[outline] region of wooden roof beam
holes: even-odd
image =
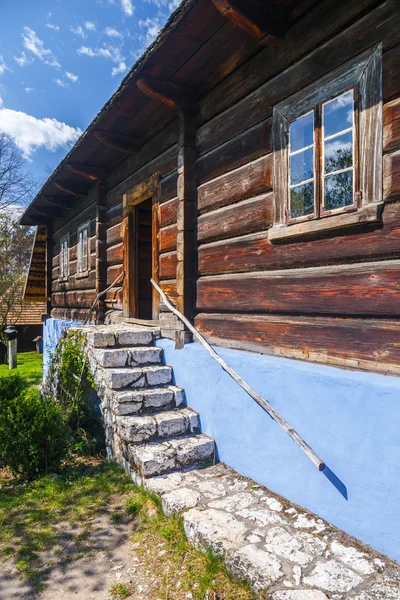
[[[86,178],[92,181],[104,181],[106,176],[106,172],[104,168],[87,165],[75,164],[67,164],[68,170],[74,174],[76,174]]]
[[[261,43],[265,45],[273,43],[278,43],[283,40],[287,28],[287,24],[283,16],[266,5],[265,0],[212,0],[214,5],[220,13]]]
[[[195,95],[193,90],[188,90],[178,85],[168,81],[143,76],[136,80],[138,88],[148,97],[162,102],[170,108],[181,108],[191,104],[195,101]]]
[[[57,208],[48,206],[48,207],[44,206],[40,206],[34,205],[34,209],[38,214],[46,216],[46,217],[59,218],[62,216],[63,212],[62,208]]]
[[[81,191],[79,192],[71,188],[67,187],[67,185],[65,184],[61,184],[57,182],[53,182],[55,187],[59,190],[63,192],[77,197],[82,195],[85,193]]]
[[[141,145],[140,140],[131,136],[124,135],[105,131],[95,130],[95,136],[98,141],[120,152],[127,153],[137,152],[141,150]]]
[[[45,195],[42,196],[47,203],[59,208],[64,209],[68,209],[72,208],[74,204],[74,200],[67,198],[63,198]]]

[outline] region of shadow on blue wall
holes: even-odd
[[[325,465],[325,467],[322,471],[322,473],[333,485],[343,497],[347,502],[348,498],[348,494],[347,487],[327,465]]]

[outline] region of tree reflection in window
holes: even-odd
[[[304,216],[313,215],[315,211],[314,172],[314,110],[291,122],[289,129],[289,212],[291,219],[296,219]]]

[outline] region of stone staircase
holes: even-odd
[[[179,470],[213,464],[215,460],[214,439],[200,433],[200,422],[198,413],[184,405],[184,390],[173,384],[173,372],[171,367],[164,364],[162,348],[156,347],[153,342],[159,337],[159,330],[135,326],[108,326],[80,327],[86,336],[89,361],[100,399],[105,425],[108,456],[119,463],[137,483],[143,483],[145,479]]]

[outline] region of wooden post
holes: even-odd
[[[11,370],[17,368],[17,338],[14,339],[9,341],[8,342],[8,355],[9,369]]]
[[[106,221],[106,192],[105,185],[99,181],[98,185],[97,196],[96,219],[96,297],[102,298],[98,301],[96,323],[104,323],[106,306],[105,299],[101,294],[106,289],[107,283],[107,267],[106,244],[106,234],[107,230]]]
[[[46,230],[46,287],[47,309],[47,314],[51,315],[52,288],[52,269],[53,247],[53,238],[52,240],[53,232],[53,228],[52,223],[48,223]]]
[[[195,105],[191,106],[184,105],[180,110],[179,121],[178,183],[177,188],[178,199],[177,218],[177,306],[180,312],[187,318],[190,323],[194,323],[197,263],[196,240],[197,204],[196,166],[196,154],[195,139],[197,126],[195,115]],[[176,334],[176,347],[181,349],[188,337],[188,332],[182,325]]]

